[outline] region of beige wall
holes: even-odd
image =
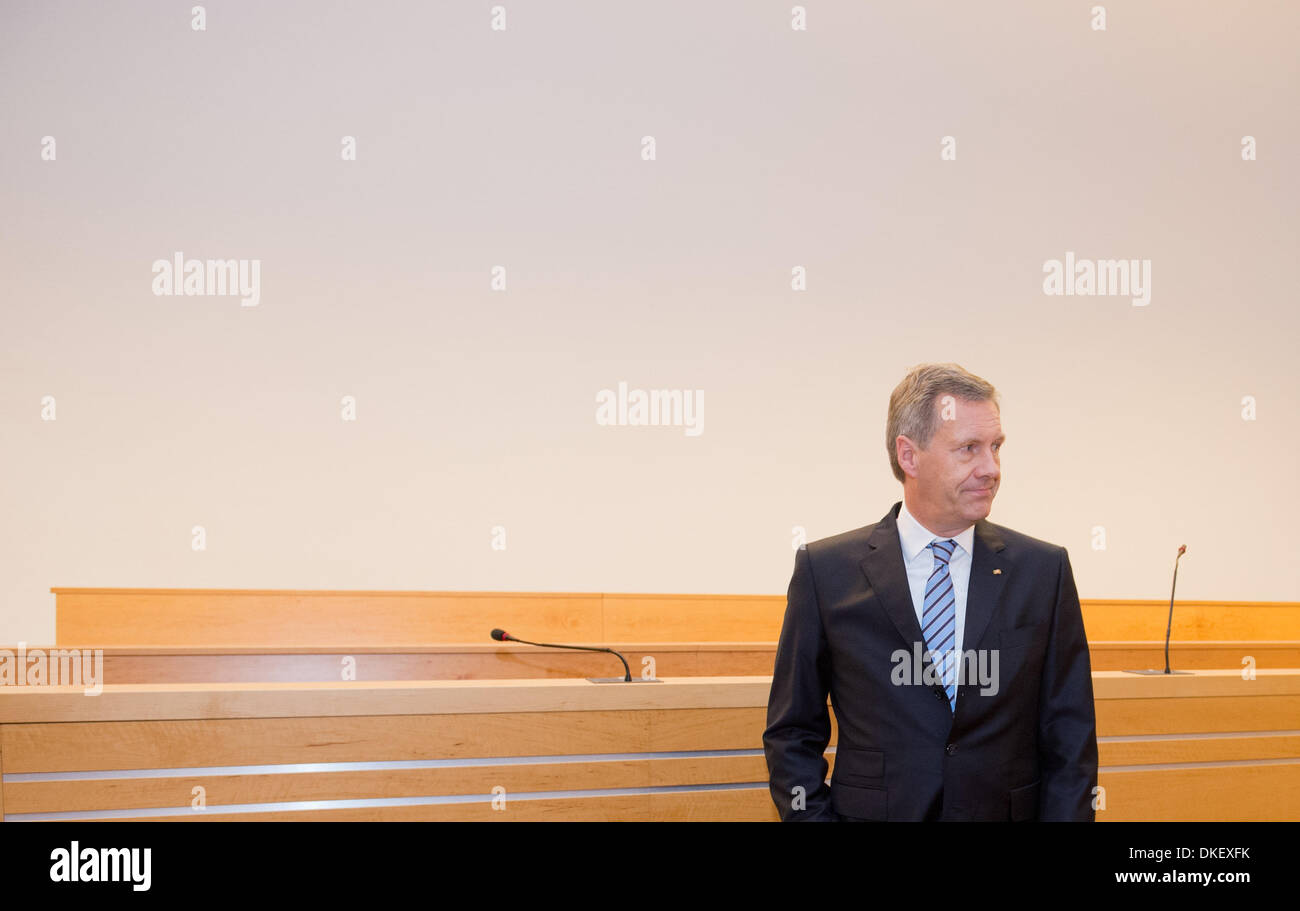
[[[1110,3],[1106,31],[1093,30],[1087,3],[809,3],[808,31],[791,30],[788,4],[681,2],[508,4],[507,31],[489,29],[489,4],[207,4],[207,31],[192,31],[187,5],[23,2],[0,6],[0,641],[53,638],[53,585],[784,593],[792,566],[792,526],[816,538],[876,521],[900,495],[883,450],[886,397],[910,364],[951,359],[995,382],[1003,395],[1004,478],[991,520],[1068,547],[1084,597],[1164,597],[1177,545],[1187,543],[1179,589],[1186,597],[1300,600],[1292,518],[1300,504],[1296,276],[1300,6],[1282,3]],[[625,380],[632,387],[704,390],[704,429],[597,426],[595,394]],[[261,298],[154,296],[150,264],[179,250],[196,259],[259,259]],[[1151,301],[1043,294],[1043,264],[1070,251],[1080,258],[1151,260]],[[341,137],[356,136],[358,161],[341,161]],[[340,420],[342,396],[357,396],[357,421]],[[1242,136],[1257,138],[1258,161],[1241,160]],[[507,291],[490,290],[494,265],[507,267]],[[807,291],[790,290],[792,267],[807,268]],[[956,138],[957,160],[940,160],[941,137]],[[206,528],[207,550],[191,550],[192,526]],[[57,421],[42,421],[42,397],[56,398]],[[656,137],[656,161],[640,159],[644,135]],[[1257,398],[1257,420],[1241,419],[1243,396]],[[43,136],[55,137],[57,160],[41,160]],[[494,525],[506,527],[506,550],[491,548]],[[1093,527],[1105,526],[1107,549],[1093,550]]]

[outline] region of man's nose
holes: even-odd
[[[997,479],[1000,475],[1000,466],[996,457],[991,451],[987,451],[982,457],[978,466],[978,472],[981,477],[986,478]]]

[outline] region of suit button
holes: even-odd
[[[948,701],[946,693],[941,689],[936,688],[933,691],[937,699],[946,702]]]
[[[945,749],[946,754],[950,756],[954,755],[956,753],[957,749],[955,744],[949,743]]]

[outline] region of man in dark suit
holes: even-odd
[[[891,395],[886,441],[894,474],[903,483],[903,499],[875,524],[807,544],[797,551],[771,688],[764,741],[773,798],[783,820],[1094,820],[1097,753],[1090,661],[1075,582],[1066,549],[986,521],[1000,482],[1001,424],[995,387],[951,363],[915,367]],[[831,732],[828,693],[839,725],[834,774],[828,787],[824,754]]]

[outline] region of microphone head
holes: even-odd
[[[1186,552],[1187,548],[1185,544],[1180,546],[1178,553],[1178,557],[1182,555]]]
[[[509,637],[508,635],[503,629],[497,628],[491,631],[490,635],[493,640],[498,641],[506,641]]]

